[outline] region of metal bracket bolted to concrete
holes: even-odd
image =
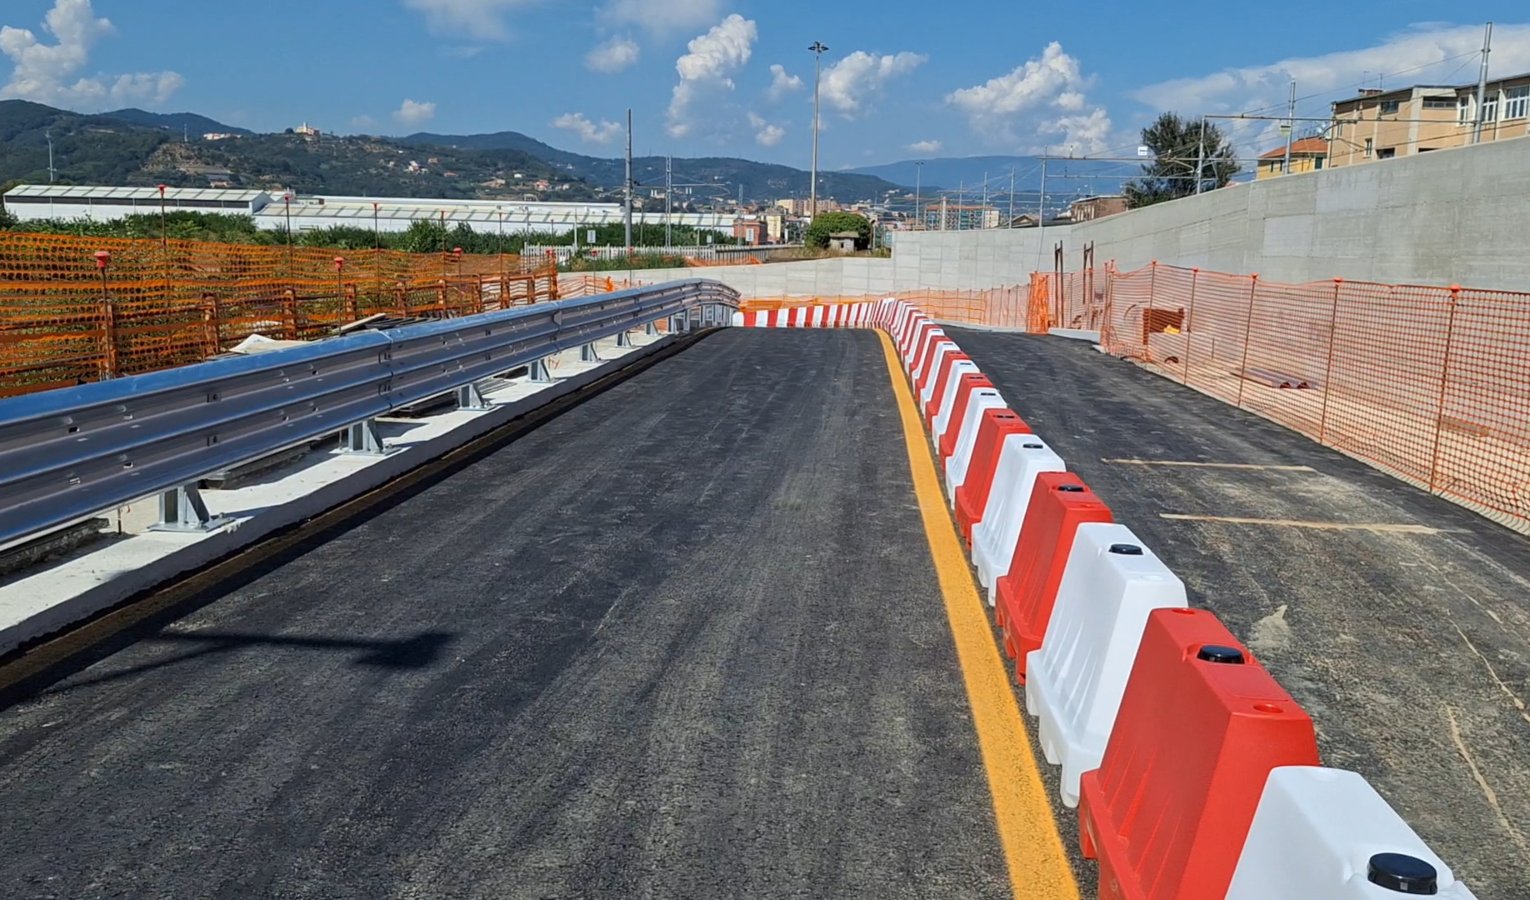
[[[195,484],[189,484],[161,493],[159,497],[159,521],[151,527],[152,531],[195,533],[211,531],[229,521],[226,517],[211,515]]]
[[[457,388],[457,405],[459,409],[480,411],[490,409],[494,406],[483,394],[476,383],[470,383]]]
[[[341,443],[343,451],[350,453],[377,455],[384,455],[388,452],[384,445],[375,419],[368,419],[348,426],[341,434]]]
[[[619,348],[628,348],[634,346],[629,332],[625,331],[617,332],[616,339],[616,346]]]
[[[555,380],[551,374],[546,358],[542,358],[531,362],[528,366],[528,372],[529,380],[534,383],[550,383]]]
[[[600,362],[601,360],[597,352],[594,342],[581,345],[580,351],[580,362]]]

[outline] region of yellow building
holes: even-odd
[[[1390,91],[1371,90],[1362,92],[1359,96],[1334,103],[1329,166],[1344,166],[1472,144],[1478,111],[1476,83],[1451,86],[1416,86]],[[1530,130],[1530,73],[1489,81],[1482,107],[1483,141],[1525,136]]]
[[[1309,137],[1294,141],[1291,146],[1290,175],[1320,170],[1326,167],[1329,151],[1329,140],[1321,137]],[[1283,145],[1261,154],[1258,162],[1256,178],[1262,180],[1282,175],[1285,162],[1286,147]]]

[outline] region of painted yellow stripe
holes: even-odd
[[[1217,523],[1222,524],[1256,525],[1339,531],[1354,530],[1378,533],[1432,535],[1439,534],[1446,530],[1423,525],[1400,523],[1346,523],[1300,520],[1161,513],[1160,518],[1167,520]]]
[[[1014,896],[1026,900],[1074,900],[1081,895],[1063,846],[1014,692],[987,619],[986,604],[978,594],[961,545],[947,510],[918,412],[904,379],[892,342],[886,334],[878,330],[900,412],[914,485],[968,694]]]
[[[1100,461],[1108,464],[1123,465],[1181,467],[1246,470],[1259,470],[1305,472],[1316,472],[1312,467],[1304,465],[1274,465],[1214,462],[1137,459],[1104,458]]]

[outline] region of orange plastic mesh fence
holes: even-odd
[[[344,251],[199,242],[89,238],[22,233],[0,233],[0,397],[186,364],[218,355],[254,334],[281,339],[313,339],[329,333],[335,326],[370,315],[449,317],[558,298],[557,273],[549,268],[521,275],[518,257],[503,255],[413,254],[383,250]]]
[[[1112,354],[1140,361],[1152,370],[1240,408],[1247,409],[1524,532],[1530,530],[1530,294],[1469,289],[1343,281],[1285,284],[1258,278],[1155,264],[1132,272],[1106,272],[1102,345]]]

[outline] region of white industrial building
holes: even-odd
[[[417,220],[444,222],[449,228],[464,222],[479,233],[561,231],[577,226],[592,226],[623,222],[622,205],[615,203],[573,203],[269,194],[265,191],[165,188],[163,208],[253,216],[257,226],[265,230],[298,232],[344,225],[401,233]],[[162,208],[159,188],[40,185],[19,185],[4,194],[6,209],[20,221],[83,219],[107,222],[135,214],[156,213]],[[668,220],[673,224],[730,231],[735,217],[730,213],[673,213]],[[667,219],[662,211],[634,211],[634,224],[663,224]]]

